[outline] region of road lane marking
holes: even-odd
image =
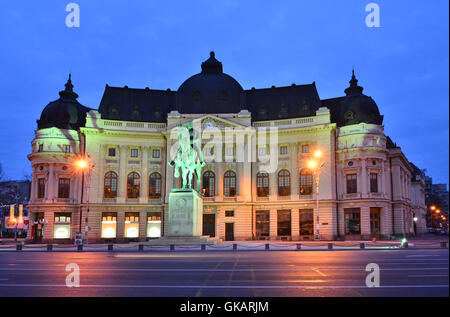
[[[408,277],[447,277],[450,275],[446,274],[448,275],[408,275]]]
[[[239,257],[237,257],[233,266],[227,282],[227,285],[230,285],[232,282],[232,278],[236,268],[238,262],[240,257],[240,255],[237,256]],[[224,293],[224,297],[227,297],[228,293],[228,289],[225,289]]]
[[[313,267],[312,270],[313,270],[320,275],[324,277],[328,276],[320,271],[320,270]]]
[[[130,285],[122,284],[118,285],[110,284],[88,284],[84,285],[80,285],[80,288],[173,288],[189,288],[224,289],[228,288],[233,289],[250,289],[254,287],[264,289],[366,289],[370,290],[386,288],[449,288],[449,284],[423,285],[380,285],[380,287],[369,288],[364,285],[319,285],[315,286],[307,285],[255,285],[257,286],[249,285],[172,285]],[[62,284],[0,284],[0,287],[19,287],[23,288],[28,287],[43,288],[41,287],[54,288],[67,288],[67,286]]]
[[[241,269],[237,268],[233,269],[233,268],[228,269],[206,268],[191,269],[187,268],[131,268],[83,268],[83,271],[98,271],[102,272],[107,271],[118,272],[122,271],[127,272],[199,272],[249,272],[252,270],[256,272],[260,272],[297,271],[310,271],[310,268],[245,268]],[[0,267],[0,271],[66,271],[61,268],[22,268],[16,267],[4,268]],[[381,268],[380,271],[420,271],[449,270],[448,266],[440,268]],[[319,268],[323,271],[365,271],[365,268]],[[222,263],[218,263],[217,267]]]
[[[213,270],[211,270],[210,275],[209,273],[202,284],[202,286],[206,286],[207,283],[210,279],[219,266],[221,265],[223,261],[221,261],[217,263]],[[200,297],[202,293],[203,289],[203,287],[201,287],[196,293],[195,297]]]

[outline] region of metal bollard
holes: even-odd
[[[139,244],[138,247],[138,251],[144,251],[144,245],[143,244]]]
[[[403,248],[408,248],[408,242],[404,242],[403,244]]]
[[[53,245],[52,244],[48,244],[47,247],[47,251],[53,251]]]
[[[174,251],[175,249],[175,245],[171,244],[173,245],[170,245],[170,251]]]
[[[113,251],[113,244],[109,244],[108,247],[108,251]]]
[[[237,249],[237,244],[233,244],[233,251],[236,251]]]
[[[445,241],[444,241],[440,242],[441,249],[442,248],[447,248],[447,242]]]
[[[301,250],[301,245],[302,244],[298,243],[296,245],[296,250]]]
[[[360,249],[365,249],[365,243],[363,242],[361,243],[360,244]]]
[[[265,244],[265,249],[266,251],[270,250],[270,245],[269,244]]]
[[[202,251],[206,250],[206,245],[205,244],[201,244],[201,249]]]
[[[81,244],[79,245],[77,245],[77,251],[83,251],[83,245]]]
[[[328,248],[329,250],[333,249],[333,244],[332,243],[328,243]]]
[[[16,250],[18,251],[22,251],[22,244],[16,244]]]

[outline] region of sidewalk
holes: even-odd
[[[358,249],[373,250],[384,250],[405,248],[416,249],[425,249],[448,248],[448,239],[411,239],[406,246],[400,241],[298,241],[228,241],[213,245],[158,245],[154,243],[150,244],[145,242],[139,243],[113,244],[88,244],[82,246],[82,251],[93,252],[103,252],[107,251],[122,252],[151,251],[300,251],[329,250],[354,250]],[[19,249],[13,241],[12,243],[0,244],[0,251],[52,251],[56,252],[61,251],[80,251],[76,245],[66,244],[55,244],[51,245],[43,244],[23,244],[19,243]]]

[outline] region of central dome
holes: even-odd
[[[202,69],[201,73],[195,75],[186,80],[178,89],[176,99],[176,107],[179,112],[187,114],[190,113],[194,114],[205,113],[238,113],[241,109],[243,97],[243,90],[240,84],[233,78],[223,72],[222,65],[215,57],[215,53],[211,51],[209,59],[202,63],[201,67]]]

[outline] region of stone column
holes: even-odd
[[[270,230],[269,228],[270,234],[270,240],[276,240],[277,236],[277,209],[270,209],[269,220],[270,218]]]
[[[147,212],[143,211],[140,211],[139,216],[139,241],[144,242],[142,241],[146,241],[147,227]]]
[[[164,165],[166,169],[166,177],[165,182],[166,184],[165,189],[166,187],[165,194],[165,203],[169,203],[169,196],[174,183],[174,168],[167,163],[171,161],[170,152],[171,145],[169,140],[167,138],[166,141],[166,149],[165,154],[166,152],[166,158],[163,162]]]
[[[96,200],[91,199],[92,202],[96,202],[101,203],[103,199],[104,193],[104,187],[105,165],[105,157],[106,145],[102,144],[99,147],[99,157],[98,161],[96,165],[98,166],[97,171],[98,172],[97,179],[98,182],[97,185],[90,183],[93,185],[98,189],[96,191],[95,189],[96,196],[90,195],[91,197],[95,199]],[[91,186],[91,193],[93,193],[92,188],[93,190],[93,186]],[[92,178],[94,176],[91,171]]]
[[[148,185],[149,178],[148,167],[148,157],[149,147],[147,146],[143,146],[142,149],[141,171],[141,185],[139,201],[141,203],[147,203],[148,201],[149,194]]]
[[[48,178],[47,182],[46,199],[50,200],[54,200],[57,196],[57,183],[58,181],[55,176],[54,169],[54,164],[50,163],[49,166]],[[55,188],[56,186],[56,190],[55,192]]]
[[[116,238],[119,243],[123,241],[124,241],[124,234],[125,216],[125,212],[121,211],[120,211],[118,212],[117,213],[116,234]]]
[[[269,200],[272,201],[276,201],[278,197],[278,175],[277,171],[274,172],[269,174]]]
[[[360,191],[362,195],[362,197],[367,197],[368,193],[368,189],[367,182],[368,177],[366,165],[366,159],[362,159],[361,166],[361,189]]]
[[[224,170],[223,169],[223,164],[221,161],[220,163],[216,163],[216,171],[217,169],[216,178],[216,185],[217,195],[215,200],[218,201],[223,201],[224,194],[223,179]]]
[[[299,172],[297,158],[297,143],[293,143],[292,142],[290,150],[289,148],[290,154],[291,176],[291,198],[292,200],[292,196],[295,200],[299,199]]]
[[[117,202],[120,203],[124,203],[126,202],[127,192],[127,153],[128,147],[124,145],[120,145],[120,159],[118,183],[118,193]]]
[[[368,206],[362,206],[360,209],[360,223],[361,233],[362,239],[370,239],[371,230],[370,225],[370,207]]]
[[[291,234],[292,240],[299,240],[299,229],[300,225],[299,220],[299,210],[297,209],[292,209],[291,212]]]

